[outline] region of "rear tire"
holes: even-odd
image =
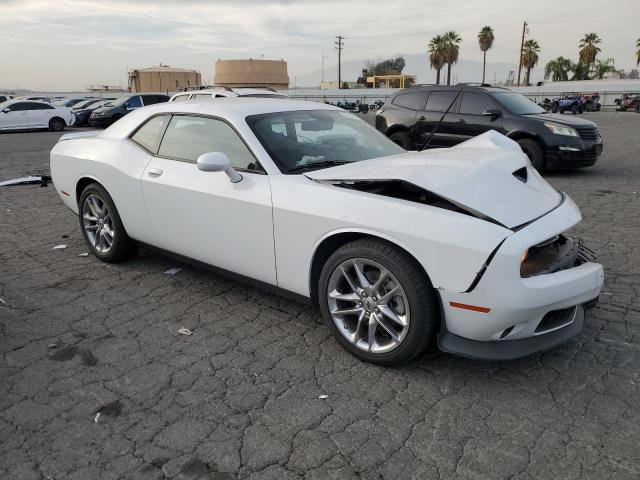
[[[413,143],[410,137],[406,132],[401,131],[399,132],[395,132],[389,136],[390,140],[402,147],[406,150],[413,150],[414,148]]]
[[[542,149],[538,143],[534,140],[530,139],[521,139],[517,141],[523,151],[529,159],[533,167],[540,172],[544,171],[545,166],[544,157],[544,153]]]
[[[322,316],[336,339],[346,350],[361,360],[380,365],[396,365],[409,361],[423,352],[428,347],[434,345],[438,327],[440,323],[438,303],[435,291],[424,272],[409,255],[392,244],[378,239],[365,238],[351,242],[341,247],[331,255],[324,265],[319,279],[318,294]],[[354,265],[358,265],[359,270],[364,276],[364,282],[356,270]]]
[[[49,128],[51,131],[58,132],[63,131],[66,126],[66,125],[65,121],[61,118],[59,117],[55,117],[50,119],[49,124]]]
[[[83,191],[78,202],[79,210],[79,220],[83,237],[94,255],[101,260],[110,263],[118,262],[127,259],[135,250],[135,245],[126,232],[114,203],[112,199],[104,187],[96,183],[91,183]]]

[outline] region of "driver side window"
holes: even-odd
[[[127,108],[132,108],[130,109],[142,107],[142,102],[140,96],[134,96],[129,99],[126,104]]]

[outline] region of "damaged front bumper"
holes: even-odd
[[[566,242],[557,261],[531,275],[521,269],[523,252],[555,236],[559,236],[581,220],[580,213],[571,199],[566,197],[564,202],[556,209],[507,238],[497,251],[481,278],[470,291],[460,293],[440,289],[445,324],[437,340],[442,350],[467,357],[491,360],[508,360],[521,357],[556,346],[578,335],[584,323],[584,310],[598,297],[604,278],[602,265],[596,263],[593,253],[577,242]]]

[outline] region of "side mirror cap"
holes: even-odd
[[[485,110],[483,113],[484,116],[498,117],[502,115],[502,113],[500,110],[496,109],[488,109],[490,110]]]
[[[225,172],[232,183],[240,182],[243,178],[231,165],[230,160],[226,154],[222,152],[208,152],[210,153],[205,153],[199,156],[197,160],[197,166],[199,170],[207,172]]]

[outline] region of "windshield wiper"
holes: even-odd
[[[303,171],[309,169],[314,169],[317,167],[321,168],[324,167],[336,166],[345,164],[352,163],[348,161],[336,160],[324,160],[326,161],[321,161],[309,163],[292,167],[287,170],[287,173]]]

